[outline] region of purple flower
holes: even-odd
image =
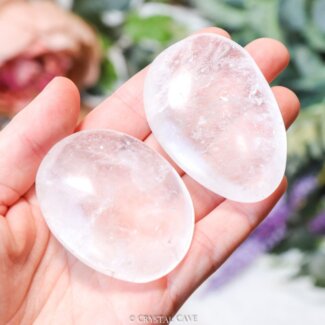
[[[308,226],[309,231],[314,234],[323,235],[325,235],[325,211],[323,211],[313,219],[311,221]]]
[[[313,175],[308,175],[300,179],[296,180],[292,189],[290,193],[289,200],[290,205],[293,209],[297,209],[303,205],[303,204],[306,199],[317,186],[317,177]]]
[[[253,233],[249,237],[232,255],[219,269],[212,277],[209,282],[208,290],[217,288],[225,284],[242,271],[246,267],[253,262],[256,258],[272,248],[280,241],[284,238],[286,231],[286,225],[287,219],[290,214],[290,207],[286,197],[283,197],[277,204],[269,215]]]
[[[291,191],[280,200],[268,216],[236,251],[231,256],[219,269],[212,277],[209,283],[208,290],[217,288],[225,284],[238,274],[259,256],[265,252],[270,250],[284,238],[287,230],[287,220],[293,212],[301,207],[306,199],[317,186],[317,178],[313,175],[308,175],[297,180],[294,184]],[[325,233],[325,213],[316,218],[310,226],[313,231],[318,233],[320,232]]]

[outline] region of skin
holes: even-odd
[[[79,107],[79,93],[72,82],[64,78],[55,78],[33,102],[20,112],[0,134],[0,324],[130,324],[130,314],[174,315],[194,290],[214,272],[266,216],[286,190],[285,179],[271,196],[259,203],[245,204],[223,199],[205,189],[177,168],[189,190],[195,207],[196,219],[194,239],[189,252],[179,266],[165,277],[147,284],[132,284],[101,275],[87,267],[66,252],[50,233],[42,217],[34,191],[35,174],[43,157],[57,141],[78,130],[93,128],[108,128],[125,132],[139,138],[165,156],[151,133],[145,118],[142,99],[143,84],[146,72],[146,68],[132,78],[94,110],[78,125]],[[288,65],[289,53],[281,43],[275,40],[263,38],[249,43],[246,48],[270,83]],[[299,110],[299,100],[289,89],[277,86],[272,88],[287,127],[295,120]],[[202,31],[230,37],[225,31],[217,28],[209,28]]]

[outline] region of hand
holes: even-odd
[[[11,122],[0,134],[0,320],[0,324],[113,324],[137,324],[137,318],[133,322],[130,315],[173,315],[196,288],[213,273],[263,219],[283,194],[286,188],[285,178],[274,193],[262,202],[251,204],[236,203],[222,198],[206,190],[176,167],[191,194],[196,214],[196,224],[193,242],[189,252],[180,265],[168,275],[156,281],[146,284],[133,284],[107,277],[92,270],[67,253],[50,233],[40,212],[34,189],[35,174],[43,157],[56,142],[77,130],[93,128],[111,128],[133,135],[166,156],[151,133],[145,118],[142,99],[143,81],[147,70],[142,70],[94,110],[76,128],[79,112],[79,95],[77,89],[68,79],[60,78],[53,80],[39,96],[20,113]],[[289,53],[281,43],[271,39],[259,39],[248,44],[246,48],[258,65],[268,81],[272,81],[288,64]],[[299,109],[299,101],[291,91],[283,87],[272,87],[287,127],[295,120]],[[229,37],[226,32],[217,28],[210,28],[203,31],[217,33]]]

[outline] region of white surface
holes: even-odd
[[[268,196],[277,188],[283,177],[286,160],[286,140],[285,129],[280,111],[270,88],[255,62],[243,48],[227,38],[211,33],[205,33],[191,36],[173,45],[161,53],[151,64],[145,81],[144,94],[145,111],[151,128],[159,143],[178,165],[197,181],[209,189],[224,197],[243,202],[253,202],[261,200]]]
[[[99,271],[117,278],[134,282],[147,282],[158,278],[168,273],[183,259],[190,245],[194,227],[194,214],[192,202],[183,181],[169,163],[142,142],[136,139],[121,133],[107,130],[89,130],[76,133],[66,138],[54,146],[42,161],[36,180],[36,190],[41,209],[51,231],[68,250],[86,264]]]
[[[285,262],[279,265],[274,262],[274,258],[269,256],[264,256],[259,259],[240,275],[229,284],[223,287],[207,293],[207,289],[206,285],[202,286],[189,300],[178,313],[184,314],[197,314],[200,322],[194,322],[189,324],[210,325],[315,325],[325,324],[325,289],[315,288],[307,277],[295,279],[290,278],[296,272],[296,263],[300,255],[294,252],[287,256]]]

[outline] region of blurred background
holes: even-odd
[[[151,62],[156,55],[170,44],[205,26],[219,26],[231,33],[234,40],[243,45],[259,37],[272,37],[281,41],[289,48],[292,58],[289,67],[274,83],[289,87],[296,92],[302,102],[302,110],[299,118],[288,134],[288,161],[286,173],[289,181],[289,191],[266,219],[221,268],[190,299],[180,312],[198,315],[199,324],[257,324],[325,324],[325,99],[325,0],[183,0],[176,1],[110,0],[74,0],[40,1],[0,0],[0,118],[1,128],[38,93],[55,75],[65,75],[72,79],[82,91],[82,114],[85,114],[131,76]]]

